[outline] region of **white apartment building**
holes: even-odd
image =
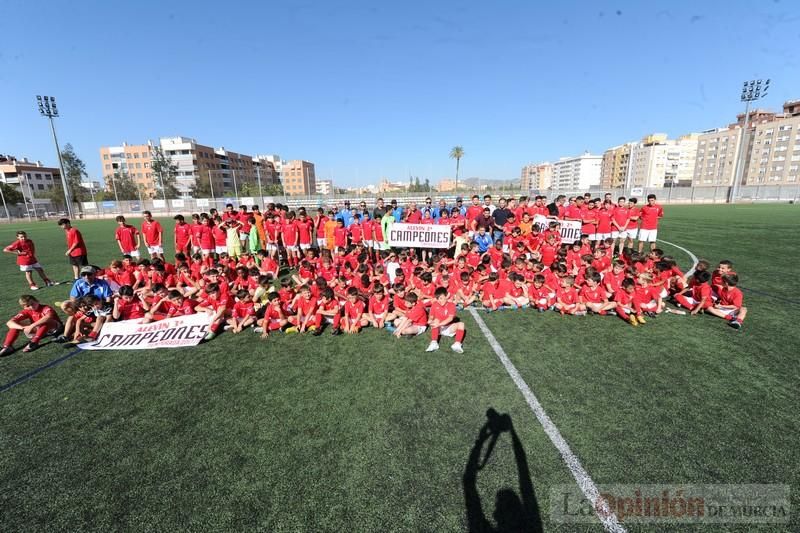
[[[567,191],[565,192],[587,190],[593,187],[598,187],[600,183],[602,160],[602,155],[593,155],[586,152],[579,156],[561,158],[552,165],[552,180],[550,188],[553,191]]]
[[[734,175],[740,146],[742,129],[737,126],[707,130],[698,135],[697,142],[696,162],[691,186],[730,186],[733,182]]]

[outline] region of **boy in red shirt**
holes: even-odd
[[[229,296],[221,294],[220,287],[217,283],[209,283],[204,289],[207,296],[196,308],[196,312],[204,312],[208,314],[213,318],[207,334],[203,340],[207,341],[213,340],[223,328],[226,318],[230,313],[232,307]]]
[[[145,317],[146,308],[147,304],[143,300],[141,296],[134,293],[133,288],[129,285],[124,285],[119,288],[118,297],[114,299],[114,303],[112,313],[112,317],[114,321],[119,321],[141,319]]]
[[[354,287],[350,287],[347,291],[347,298],[343,310],[343,315],[342,326],[345,333],[358,333],[362,327],[368,325],[368,319],[364,317],[365,305],[363,301],[359,298],[359,293],[358,289]]]
[[[404,335],[409,336],[416,336],[425,332],[427,328],[428,316],[426,309],[423,303],[419,301],[416,293],[409,291],[404,298],[407,308],[405,316],[398,318],[395,322],[393,335],[398,338]]]
[[[164,259],[163,244],[162,238],[163,234],[163,229],[161,225],[158,221],[154,220],[150,211],[143,211],[142,234],[144,238],[145,245],[152,259],[159,258]]]
[[[229,326],[232,333],[241,333],[243,329],[248,327],[255,323],[256,317],[255,305],[249,292],[245,289],[241,289],[236,294],[236,300],[230,317],[227,321],[227,326]]]
[[[13,345],[21,332],[31,339],[21,351],[27,353],[37,349],[42,338],[47,335],[54,335],[59,334],[63,327],[62,322],[52,307],[40,303],[34,296],[24,295],[17,300],[23,309],[7,322],[8,331],[0,351],[0,357],[5,357],[14,352]]]
[[[567,314],[574,315],[585,314],[585,307],[579,302],[579,295],[574,286],[575,277],[571,276],[565,276],[561,282],[561,287],[557,292],[555,308],[563,315]]]
[[[652,285],[653,278],[650,274],[642,273],[637,276],[636,296],[639,301],[639,305],[642,312],[651,316],[662,313],[664,307],[664,303],[661,294],[661,288],[656,286]],[[641,323],[646,323],[640,314],[636,319]]]
[[[386,295],[383,286],[377,284],[372,291],[372,295],[369,299],[368,306],[368,311],[366,317],[369,323],[374,327],[378,329],[384,328],[388,314],[389,308],[389,299]]]
[[[313,332],[316,328],[314,324],[317,308],[317,302],[312,296],[310,286],[304,285],[298,289],[299,295],[295,300],[293,306],[295,310],[295,315],[287,318],[292,327],[286,329],[286,333],[302,333],[308,330]]]
[[[705,270],[694,273],[691,287],[685,290],[691,294],[688,295],[683,292],[679,293],[674,296],[675,301],[681,306],[690,310],[690,315],[695,315],[706,310],[714,305],[711,288],[708,282],[711,278],[711,274]]]
[[[293,267],[300,261],[300,256],[298,244],[298,239],[299,235],[297,222],[295,219],[295,213],[290,211],[285,222],[281,226],[281,235],[282,241],[286,250],[288,266]]]
[[[288,321],[285,316],[282,307],[282,302],[280,296],[277,292],[269,293],[268,302],[264,314],[259,327],[254,330],[261,333],[261,338],[264,339],[268,338],[270,333],[279,330],[287,325]]]
[[[175,221],[174,236],[175,253],[183,253],[188,256],[190,255],[191,242],[193,227],[186,223],[183,215],[179,214],[172,217]]]
[[[649,242],[651,250],[656,247],[657,234],[657,230],[659,219],[663,217],[663,208],[656,203],[656,196],[650,193],[647,197],[647,204],[640,209],[640,216],[641,224],[638,237],[638,252],[642,253],[645,242]]]
[[[141,244],[139,231],[134,226],[127,224],[124,216],[120,215],[115,218],[118,226],[115,232],[115,237],[122,255],[129,255],[134,258],[139,259],[140,255],[139,249]]]
[[[743,304],[743,293],[738,287],[738,275],[734,273],[729,273],[722,276],[723,288],[719,295],[719,301],[713,306],[706,309],[708,313],[727,320],[729,325],[735,329],[740,329],[747,313],[747,309]]]
[[[634,280],[627,278],[621,281],[620,286],[614,294],[615,311],[619,317],[628,322],[635,327],[641,323],[645,323],[636,293],[636,288]]]
[[[76,281],[80,277],[79,272],[80,268],[88,265],[88,254],[86,246],[80,231],[71,226],[70,219],[63,218],[58,221],[58,225],[64,229],[67,243],[67,250],[65,254],[69,259],[73,272],[73,277]]]
[[[16,262],[21,272],[23,272],[31,290],[39,290],[33,279],[32,272],[36,271],[47,287],[56,285],[47,276],[37,259],[35,253],[35,246],[32,240],[28,239],[25,231],[18,231],[16,235],[18,239],[4,248],[4,252],[16,255]]]
[[[334,230],[334,252],[338,253],[343,250],[346,250],[347,245],[348,231],[344,226],[344,221],[340,218],[336,220],[337,227]]]
[[[334,291],[329,287],[322,290],[320,302],[315,317],[315,330],[311,335],[318,336],[322,334],[323,322],[324,321],[333,325],[332,335],[341,335],[340,325],[341,321],[341,307],[338,300],[335,297]]]
[[[598,272],[590,272],[585,279],[585,285],[581,288],[580,295],[580,301],[587,310],[600,315],[606,315],[608,311],[612,310],[616,307],[616,303],[609,301],[605,289],[599,285],[602,278]]]
[[[438,341],[440,336],[455,337],[455,341],[450,348],[457,353],[463,353],[462,341],[465,335],[465,324],[456,318],[456,307],[454,303],[448,301],[447,288],[441,287],[435,290],[435,300],[431,305],[429,313],[428,324],[431,328],[431,341],[425,352],[431,352],[439,349],[439,345]]]
[[[543,312],[552,307],[553,303],[551,296],[551,289],[545,285],[545,277],[541,274],[536,274],[534,277],[533,282],[528,289],[528,294],[529,300],[533,306],[535,306],[539,312]]]

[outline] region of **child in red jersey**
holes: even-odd
[[[618,316],[635,327],[645,323],[636,293],[636,286],[633,279],[625,278],[621,283],[614,295],[615,310]]]
[[[413,292],[408,292],[404,298],[407,308],[405,316],[397,319],[394,324],[395,330],[392,334],[399,339],[402,335],[410,336],[416,336],[426,332],[428,321],[428,315],[425,307],[422,302],[418,301],[417,295]]]
[[[134,293],[133,288],[129,285],[124,285],[119,288],[117,299],[115,297],[112,313],[113,320],[118,321],[141,319],[145,317],[146,309],[147,304],[143,301],[141,296]]]
[[[22,309],[7,322],[8,331],[0,351],[0,357],[8,356],[15,351],[13,345],[21,332],[31,339],[21,351],[27,353],[37,349],[41,340],[47,335],[58,335],[63,327],[62,322],[52,307],[40,303],[35,297],[28,295],[22,295],[18,301]]]
[[[344,223],[343,219],[339,218],[336,221],[336,227],[334,230],[334,251],[341,256],[341,252],[346,251],[347,246],[348,232],[347,228],[344,227]]]
[[[637,276],[637,280],[636,295],[639,301],[641,312],[651,317],[661,313],[664,308],[664,302],[661,296],[661,288],[656,286],[652,285],[653,277],[647,273],[642,273]],[[644,320],[640,314],[637,319],[640,323],[644,323]]]
[[[600,315],[606,315],[608,311],[614,309],[617,305],[613,302],[609,302],[605,289],[600,284],[602,280],[601,274],[595,271],[590,271],[585,278],[585,285],[581,288],[580,295],[580,299],[581,303],[586,310]]]
[[[300,252],[298,242],[299,233],[296,218],[294,211],[290,211],[287,215],[285,222],[281,226],[280,235],[286,251],[288,265],[291,267],[295,266],[300,260]]]
[[[298,296],[294,299],[293,306],[296,313],[288,318],[289,323],[293,325],[285,331],[288,333],[301,333],[315,330],[314,319],[317,309],[317,301],[313,297],[312,292],[309,286],[303,285],[298,290]]]
[[[705,270],[695,273],[691,284],[691,288],[687,288],[685,291],[674,295],[674,300],[681,306],[689,310],[691,315],[695,315],[706,310],[714,305],[711,288],[708,282],[711,278],[711,273]]]
[[[531,305],[535,306],[539,312],[543,312],[549,309],[553,306],[554,302],[551,296],[552,290],[545,283],[545,276],[541,274],[536,274],[533,279],[533,283],[528,287],[528,295]]]
[[[431,341],[425,352],[431,352],[439,349],[439,345],[438,341],[440,336],[455,337],[455,341],[450,348],[457,353],[464,353],[462,345],[465,334],[465,326],[456,316],[456,307],[454,303],[448,301],[448,293],[446,288],[440,286],[435,293],[435,300],[431,305],[429,313],[428,324],[431,328]]]
[[[473,304],[477,298],[475,282],[471,278],[469,271],[462,271],[458,276],[458,283],[453,285],[455,289],[453,297],[454,303],[458,306],[465,308]]]
[[[261,332],[261,338],[264,339],[268,338],[270,333],[281,329],[287,325],[288,321],[285,316],[280,296],[276,291],[268,294],[268,303],[265,309],[264,315],[260,322],[260,326],[254,331]]]
[[[743,293],[738,287],[738,275],[734,273],[727,273],[722,276],[723,287],[719,295],[719,301],[714,305],[706,309],[706,312],[713,315],[727,320],[729,325],[735,329],[741,329],[744,320],[747,314],[747,309],[743,304]]]
[[[38,290],[39,287],[35,284],[32,274],[33,271],[37,272],[45,284],[45,286],[51,286],[56,285],[46,275],[41,265],[36,258],[35,246],[32,240],[28,239],[27,235],[25,231],[18,231],[16,234],[17,240],[3,249],[4,252],[16,255],[16,262],[20,271],[24,273],[27,281],[31,290]]]
[[[315,330],[312,335],[317,336],[321,335],[323,330],[323,322],[331,324],[333,328],[332,335],[341,335],[341,307],[338,301],[335,297],[334,291],[329,287],[322,290],[321,294],[320,303],[317,309],[314,322]]]
[[[365,304],[359,297],[359,293],[358,289],[354,287],[350,287],[347,291],[347,299],[343,308],[343,313],[342,326],[344,333],[354,334],[360,332],[361,328],[369,324],[368,319],[364,316],[365,308]]]
[[[498,293],[497,287],[498,275],[495,271],[489,274],[487,281],[482,284],[480,292],[481,294],[481,301],[484,307],[488,311],[493,311],[499,309],[503,304],[503,299],[505,295]]]
[[[372,295],[369,299],[366,317],[369,324],[378,329],[385,328],[387,318],[389,311],[389,299],[382,285],[378,285],[373,288]]]
[[[712,293],[715,299],[719,299],[720,295],[724,288],[723,276],[730,274],[737,274],[733,269],[733,263],[728,260],[723,260],[718,263],[718,268],[711,273],[711,281]]]
[[[566,276],[561,281],[561,288],[557,291],[555,308],[563,315],[567,314],[572,315],[576,315],[585,314],[585,308],[580,302],[579,295],[574,286],[575,278],[572,276]]]
[[[256,322],[256,314],[255,305],[249,292],[245,289],[240,289],[236,294],[235,301],[230,318],[227,319],[227,326],[233,334],[239,333]]]
[[[223,295],[220,289],[220,285],[216,283],[210,283],[205,288],[206,297],[199,304],[196,308],[196,312],[204,312],[211,316],[211,324],[208,332],[204,339],[207,341],[213,340],[223,328],[226,319],[232,308],[229,296]]]
[[[550,267],[555,261],[558,249],[556,237],[552,232],[545,237],[545,243],[541,245],[539,249],[540,261],[544,266]]]

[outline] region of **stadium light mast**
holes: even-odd
[[[770,85],[770,79],[763,79],[744,81],[740,100],[746,103],[744,122],[740,144],[737,156],[733,182],[729,199],[729,203],[735,203],[737,197],[744,172],[744,161],[746,138],[748,131],[750,119],[749,111],[751,102],[756,101],[766,96]]]
[[[61,177],[62,186],[65,198],[66,206],[66,210],[69,218],[73,219],[73,211],[71,198],[67,183],[63,162],[59,146],[53,119],[59,116],[57,105],[54,97],[37,95],[37,103],[40,114],[48,118],[50,123],[52,135],[58,158]]]

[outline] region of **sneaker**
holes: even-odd
[[[635,327],[639,325],[639,323],[634,315],[629,315],[628,320],[628,321],[631,325]]]
[[[31,284],[29,287],[31,291],[35,291],[39,289],[39,287],[35,285]]]
[[[0,351],[0,357],[5,357],[10,355],[14,352],[14,348],[10,346],[4,346]]]
[[[209,331],[204,338],[205,341],[210,341],[214,339],[217,335],[215,332],[211,331]]]
[[[341,329],[340,328],[337,328],[333,329],[331,334],[334,336],[341,335],[342,333]]]
[[[299,332],[297,331],[299,331],[297,327],[292,326],[292,327],[287,328],[285,331],[286,334],[294,334]]]
[[[226,324],[223,328],[224,331],[228,331],[232,329],[233,327],[232,325],[228,324]]]
[[[644,317],[642,316],[637,316],[636,318],[640,324],[646,324],[646,321]]]
[[[462,345],[460,342],[454,342],[451,347],[452,350],[457,353],[463,354],[464,352]]]
[[[733,328],[737,330],[741,329],[742,325],[742,324],[739,320],[735,319],[729,321],[729,325]]]
[[[59,283],[58,282],[54,282],[50,280],[48,280],[46,284],[47,287],[51,287],[59,285]]]
[[[315,336],[320,336],[322,333],[322,329],[317,329],[316,327],[312,326],[314,328],[313,331],[312,335]],[[311,331],[311,328],[309,328],[309,331]]]
[[[67,342],[68,340],[68,338],[64,335],[58,335],[54,340],[54,342],[62,344]]]
[[[28,353],[33,351],[39,348],[39,343],[35,342],[30,342],[21,350],[25,353]]]
[[[427,348],[426,347],[426,352],[431,352],[435,351],[439,349],[439,345],[437,341],[431,341]]]
[[[253,330],[254,333],[263,333],[263,327],[257,326],[259,327],[254,327]]]

